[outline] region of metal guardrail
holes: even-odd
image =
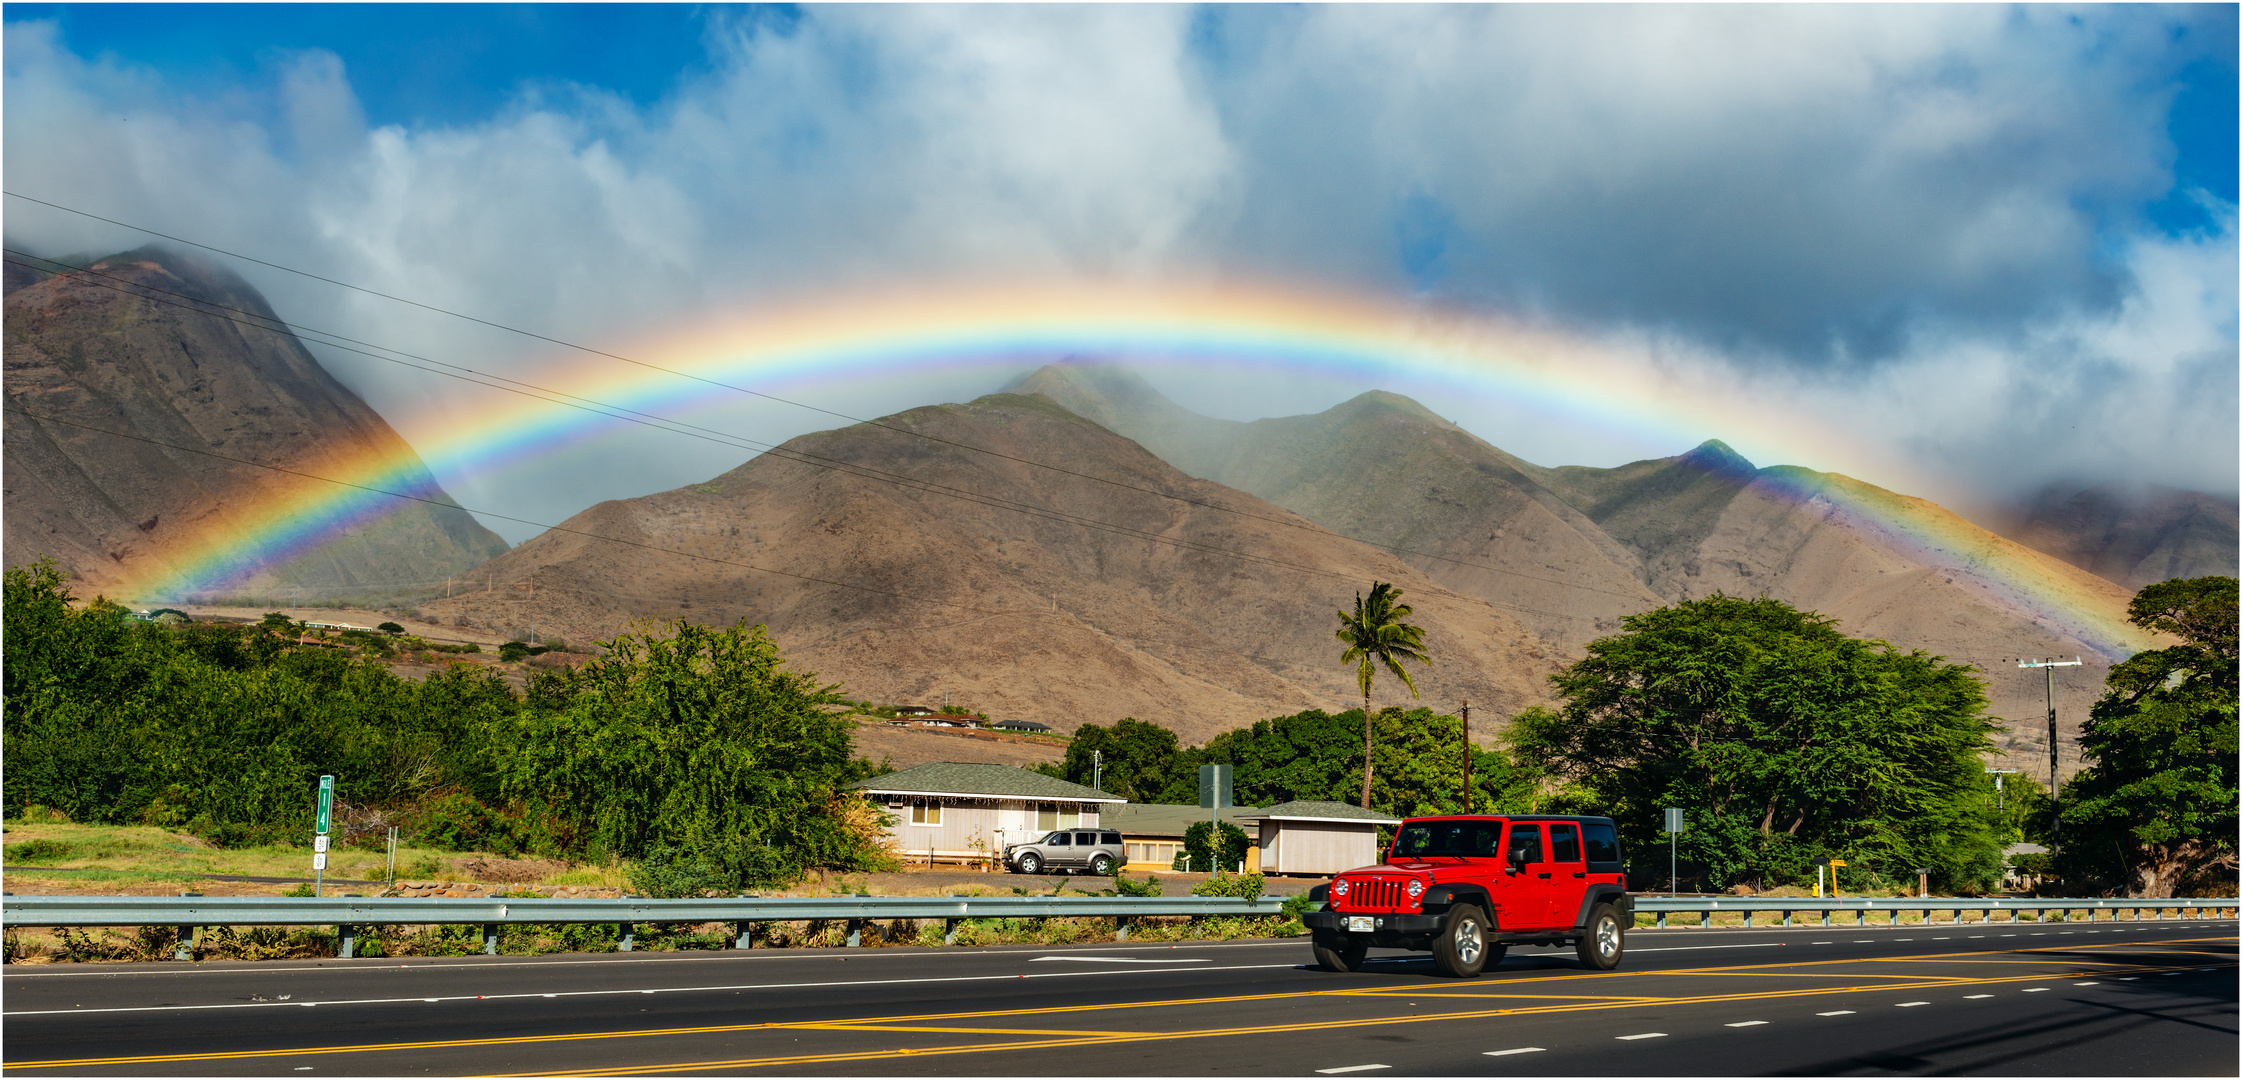
[[[1635,894],[1634,905],[1637,914],[1655,914],[1658,928],[1666,928],[1668,914],[1699,914],[1698,926],[1708,926],[1716,913],[1742,913],[1745,927],[1752,927],[1755,914],[1778,913],[1787,927],[1796,913],[1820,913],[1820,925],[1830,926],[1834,914],[1854,913],[1854,925],[1868,925],[1871,913],[1888,913],[1888,925],[1897,925],[1901,911],[1922,912],[1927,923],[1932,912],[1952,912],[1954,923],[1961,923],[1966,912],[1978,912],[1980,922],[1989,922],[1993,911],[2009,912],[2011,921],[2024,912],[2036,913],[2039,921],[2047,921],[2048,914],[2084,911],[2091,922],[2106,910],[2114,921],[2125,911],[2133,911],[2135,921],[2142,921],[2144,911],[2160,921],[2167,909],[2179,914],[2208,911],[2214,914],[2237,910],[2235,899],[1963,898],[1855,897],[1829,898],[1781,897],[1681,897]]]
[[[992,918],[1115,917],[1118,938],[1126,940],[1129,919],[1143,917],[1265,916],[1278,914],[1287,897],[1265,896],[1255,899],[1207,897],[887,897],[648,899],[290,897],[0,896],[0,927],[179,926],[183,959],[198,926],[337,926],[343,957],[353,956],[359,926],[470,924],[483,926],[484,953],[496,952],[499,927],[508,924],[616,924],[620,930],[620,949],[631,950],[636,923],[733,923],[735,948],[750,947],[750,923],[840,920],[848,924],[848,945],[857,946],[864,922],[891,919],[944,919],[947,944],[963,920]],[[1796,913],[1819,913],[1824,927],[1838,914],[1854,913],[1856,925],[1869,925],[1870,915],[1884,912],[1895,926],[1902,911],[1952,912],[1956,924],[1970,911],[1989,922],[1992,912],[2035,913],[2042,922],[2052,913],[2086,912],[2090,922],[2107,910],[2114,921],[2127,911],[2161,920],[2166,910],[2179,915],[2236,911],[2235,899],[1676,897],[1636,894],[1634,911],[1655,916],[1661,929],[1671,914],[1698,914],[1698,926],[1708,926],[1716,913],[1741,913],[1748,928],[1757,914],[1776,913],[1788,927]]]
[[[846,921],[849,946],[858,946],[864,922],[892,919],[945,919],[945,944],[954,941],[958,923],[971,918],[1115,917],[1118,937],[1125,940],[1130,918],[1171,916],[1266,916],[1278,914],[1286,897],[1266,896],[1256,899],[1216,897],[891,897],[636,899],[279,897],[9,896],[0,899],[0,927],[24,927],[177,925],[184,959],[196,926],[337,926],[343,957],[354,955],[358,926],[481,924],[485,954],[497,951],[498,927],[507,924],[617,924],[623,952],[632,948],[636,923],[734,923],[736,948],[749,948],[752,922]]]

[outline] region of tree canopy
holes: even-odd
[[[1813,858],[1833,855],[1875,878],[1902,880],[1920,866],[1946,887],[1991,886],[1999,880],[2002,832],[1979,756],[1993,727],[1971,668],[1841,634],[1833,621],[1774,600],[1713,596],[1627,617],[1619,634],[1590,643],[1583,659],[1550,677],[1562,706],[1530,709],[1516,717],[1505,738],[1520,758],[1569,780],[1571,809],[1613,816],[1635,851],[1665,847],[1661,809],[1683,807],[1688,825],[1678,842],[1685,877],[1705,887],[1811,881]]]
[[[1406,686],[1414,698],[1418,693],[1403,662],[1430,663],[1424,647],[1422,629],[1405,621],[1412,613],[1411,606],[1399,603],[1403,591],[1387,583],[1375,581],[1367,598],[1358,592],[1354,612],[1336,611],[1339,626],[1334,635],[1345,646],[1340,659],[1341,664],[1354,666],[1364,701],[1363,711],[1365,748],[1360,798],[1362,807],[1369,808],[1372,800],[1373,734],[1371,719],[1371,696],[1376,672],[1381,666]]]
[[[2135,655],[2109,672],[2107,689],[2082,727],[2081,749],[2092,763],[2064,786],[2062,804],[2065,846],[2058,869],[2070,877],[2119,884],[2134,896],[2170,897],[2176,890],[2220,885],[2231,891],[2237,862],[2237,580],[2229,576],[2171,580],[2142,589],[2128,607],[2133,624],[2180,637],[2181,644]]]

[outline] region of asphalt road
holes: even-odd
[[[754,1072],[815,1075],[1478,1075],[1863,1074],[2236,1075],[2238,1060],[2236,922],[2226,921],[1635,931],[1620,971],[1590,973],[1565,950],[1522,949],[1476,981],[1441,979],[1422,955],[1374,952],[1369,971],[1341,976],[1309,967],[1306,941],[960,949],[786,950],[687,954],[14,968],[0,977],[0,1062],[10,1075],[625,1074]]]

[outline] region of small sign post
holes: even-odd
[[[1232,766],[1225,764],[1206,764],[1199,768],[1199,807],[1211,809],[1210,840],[1210,861],[1216,874],[1220,875],[1222,841],[1220,831],[1219,810],[1232,805]]]
[[[1678,884],[1677,837],[1684,829],[1683,809],[1670,807],[1665,809],[1664,831],[1669,835],[1670,855],[1670,867],[1669,890],[1670,895],[1678,893]]]
[[[334,782],[333,775],[322,775],[318,782],[313,864],[315,872],[315,897],[323,894],[323,873],[327,862]]]
[[[1830,868],[1830,895],[1834,898],[1841,898],[1841,893],[1836,872],[1837,868],[1847,865],[1845,861],[1841,859],[1832,858],[1827,861]]]

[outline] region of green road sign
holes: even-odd
[[[1199,807],[1217,809],[1233,806],[1232,766],[1225,764],[1206,764],[1199,768]]]
[[[319,780],[315,831],[319,834],[327,834],[330,830],[331,814],[334,779],[333,775],[322,775]]]

